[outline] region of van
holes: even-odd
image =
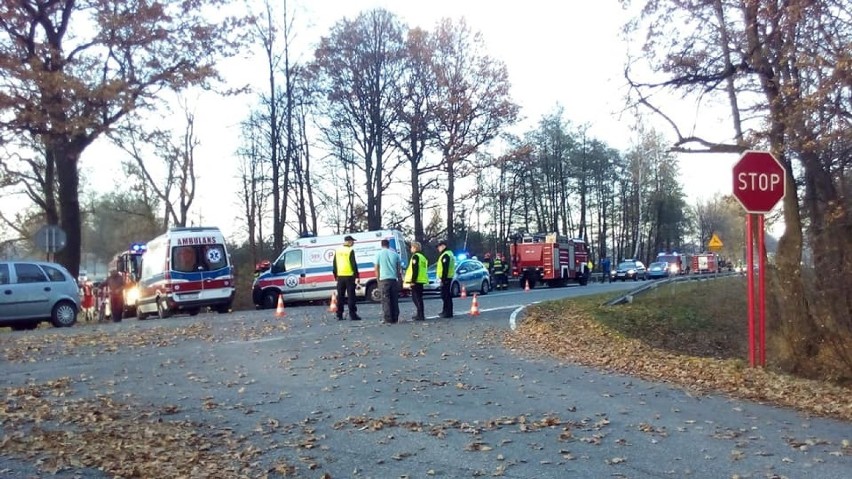
[[[137,316],[141,321],[153,314],[163,319],[177,313],[197,314],[204,308],[210,308],[220,313],[229,313],[235,294],[235,284],[233,270],[222,233],[217,227],[175,227],[147,243],[142,259],[140,276],[138,284]]]
[[[0,261],[0,327],[8,326],[15,330],[36,329],[41,321],[48,321],[56,327],[69,327],[75,324],[80,306],[78,283],[63,266],[55,263],[39,261],[13,260],[14,261]]]
[[[329,299],[336,288],[336,281],[333,276],[333,264],[336,250],[343,245],[345,235],[333,235],[329,236],[300,238],[287,247],[275,261],[271,263],[269,269],[259,273],[253,284],[252,294],[254,304],[261,309],[271,309],[276,307],[279,295],[283,298],[285,303]],[[389,240],[390,248],[400,254],[404,266],[408,261],[408,253],[402,233],[396,230],[376,230],[350,234],[355,240],[353,247],[358,267],[361,285],[356,291],[357,297],[365,297],[374,302],[381,302],[381,295],[374,269],[374,261],[376,254],[381,248],[381,239]]]

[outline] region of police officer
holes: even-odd
[[[452,293],[451,288],[455,270],[455,260],[453,252],[447,248],[447,242],[442,240],[438,242],[437,248],[440,253],[436,265],[436,273],[437,277],[441,282],[442,311],[440,315],[441,318],[453,318],[453,310]]]
[[[360,283],[357,263],[355,257],[355,253],[352,247],[355,240],[352,236],[347,235],[342,246],[336,250],[335,257],[333,264],[333,275],[337,282],[337,320],[343,320],[343,298],[347,299],[350,320],[357,321],[362,319],[357,314],[357,310],[355,293],[356,287]]]
[[[410,288],[413,302],[416,308],[416,312],[412,319],[416,321],[424,321],[425,319],[423,296],[424,285],[428,283],[428,278],[427,274],[428,262],[427,258],[421,253],[421,244],[415,241],[411,243],[410,250],[412,254],[404,278],[404,283]]]

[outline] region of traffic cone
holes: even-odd
[[[469,314],[472,316],[476,316],[480,315],[480,313],[477,295],[475,293],[473,296],[471,308]]]
[[[333,291],[330,301],[328,312],[333,313],[337,313],[338,310],[337,305],[337,293]]]
[[[530,284],[528,279],[527,278],[524,290],[526,291],[530,291]]]
[[[278,318],[283,318],[285,315],[283,296],[283,295],[279,294],[277,307],[276,309],[275,316]]]
[[[464,285],[462,285],[460,295],[461,298],[466,298],[467,296],[466,289]]]

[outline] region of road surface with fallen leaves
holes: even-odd
[[[82,324],[70,329],[49,329],[1,334],[4,400],[0,413],[3,428],[0,478],[96,478],[109,477],[171,478],[292,477],[319,478],[427,478],[498,477],[521,478],[852,478],[852,424],[803,416],[796,412],[722,397],[695,397],[677,388],[540,358],[526,357],[504,348],[500,339],[511,332],[509,319],[521,320],[524,305],[555,298],[635,287],[625,283],[490,293],[479,298],[480,316],[468,316],[471,298],[455,300],[456,318],[438,319],[440,300],[426,300],[427,322],[411,322],[411,301],[401,302],[403,323],[381,325],[379,305],[360,304],[361,322],[336,321],[324,306],[288,306],[282,319],[267,310],[107,324]]]

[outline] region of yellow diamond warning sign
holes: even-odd
[[[723,247],[723,244],[721,240],[718,235],[714,233],[708,244],[709,249],[713,251],[717,251]]]

